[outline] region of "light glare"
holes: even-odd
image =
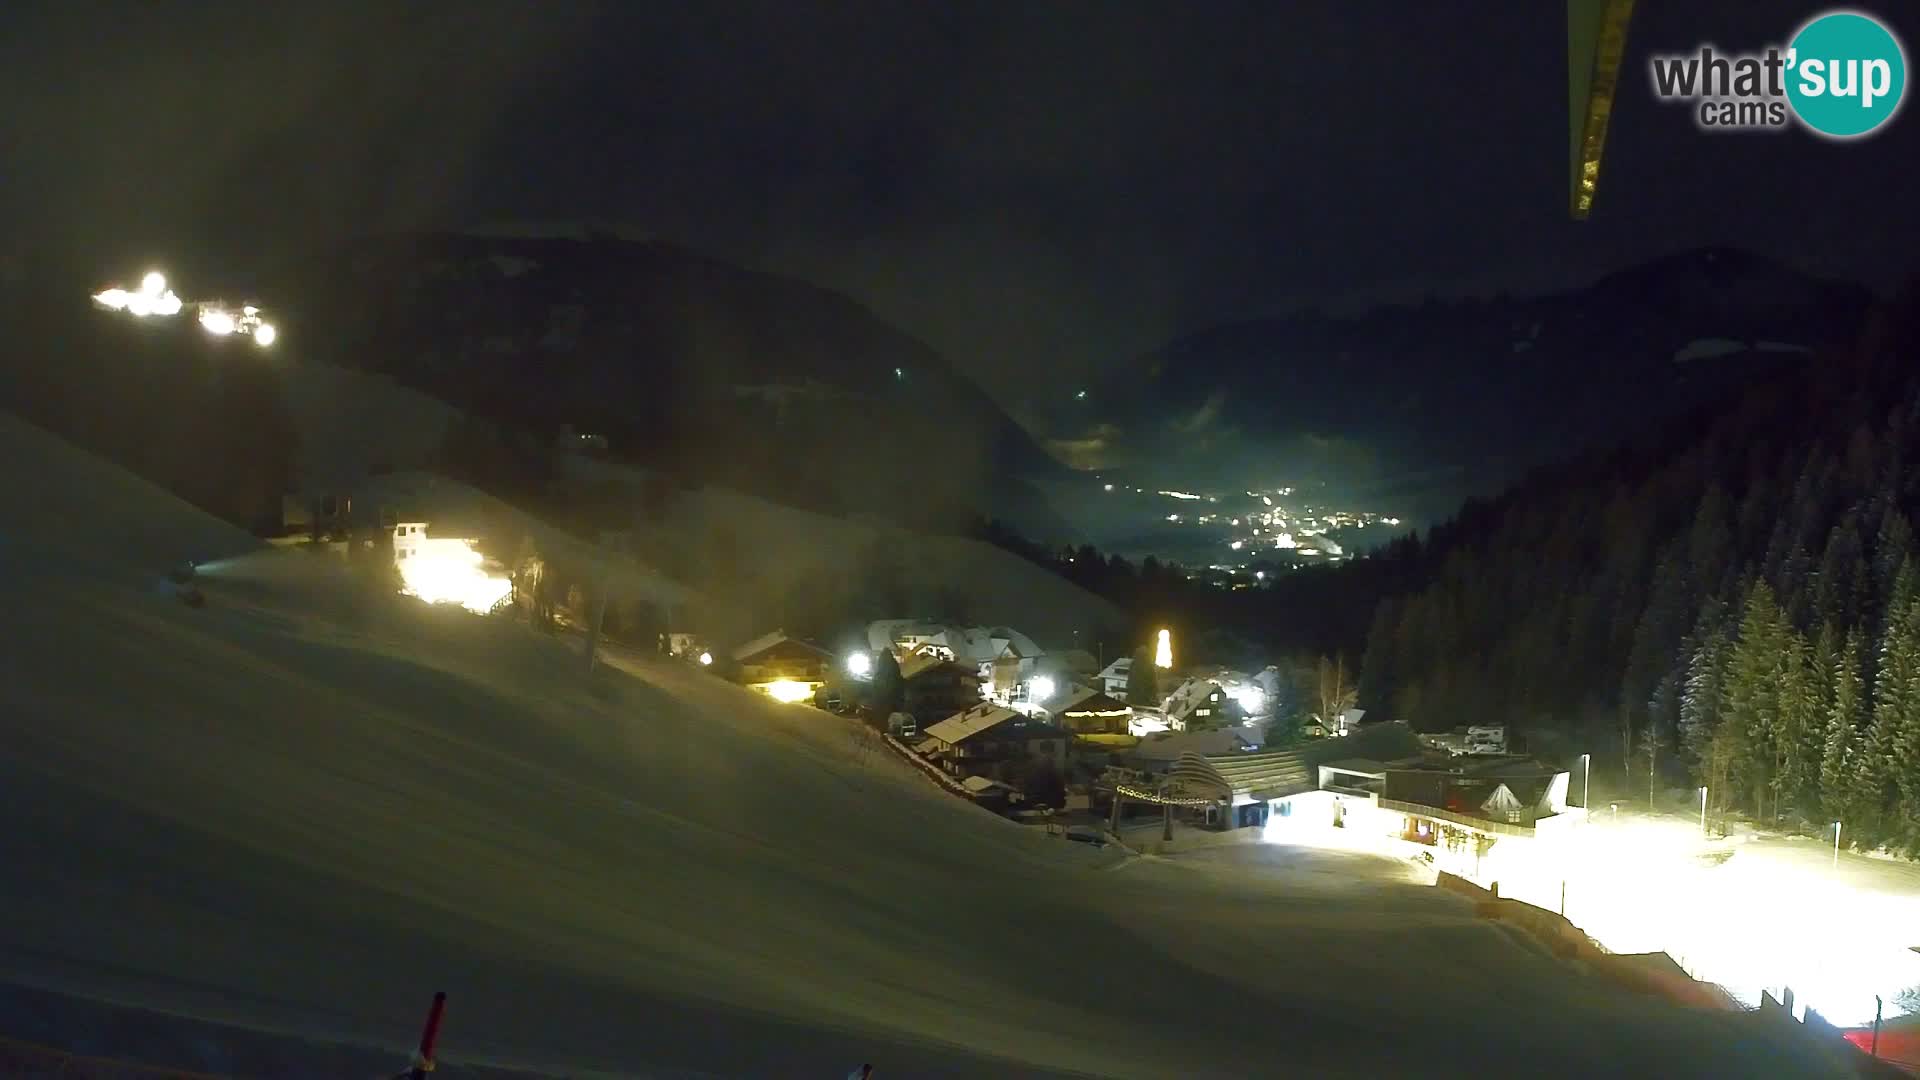
[[[812,697],[813,689],[809,684],[792,680],[782,680],[773,681],[765,686],[766,693],[776,701],[790,704],[802,702]]]
[[[403,582],[401,592],[430,604],[453,603],[479,614],[489,613],[511,594],[512,584],[508,578],[488,574],[483,567],[483,556],[472,547],[472,541],[463,539],[437,539],[423,536],[416,539],[410,537],[396,543],[396,563]]]

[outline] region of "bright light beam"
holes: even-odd
[[[424,538],[408,549],[404,557],[397,557],[396,562],[403,584],[401,592],[431,604],[453,603],[479,614],[488,614],[509,596],[513,585],[508,578],[489,575],[483,568],[483,557],[468,540]]]

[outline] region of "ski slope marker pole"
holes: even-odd
[[[409,1075],[411,1080],[426,1080],[427,1075],[435,1069],[434,1052],[445,1007],[446,993],[442,991],[435,993],[423,1030],[417,1054]]]

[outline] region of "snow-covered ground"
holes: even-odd
[[[0,506],[0,545],[13,587],[0,698],[0,968],[11,980],[173,1013],[362,1044],[404,1046],[431,991],[449,991],[446,1056],[572,1072],[838,1077],[863,1060],[880,1076],[1092,1074],[1123,1077],[1460,1075],[1825,1075],[1833,1066],[1779,1033],[1732,1016],[1685,1013],[1581,977],[1445,894],[1305,854],[1148,859],[1054,840],[963,805],[887,754],[861,753],[843,721],[813,709],[772,705],[689,668],[623,657],[588,679],[574,643],[504,622],[366,592],[339,561],[268,550],[124,474],[0,416],[0,454],[35,484]],[[158,579],[182,557],[210,560],[202,610],[176,602]]]
[[[1725,840],[1704,841],[1697,822],[1684,816],[1648,815],[1630,806],[1611,812],[1603,805],[1587,830],[1571,835],[1564,857],[1523,871],[1497,870],[1503,894],[1557,910],[1564,880],[1566,915],[1603,946],[1617,952],[1666,951],[1698,979],[1719,984],[1747,1004],[1758,1004],[1763,989],[1780,999],[1787,988],[1794,990],[1796,1012],[1809,1005],[1837,1024],[1854,1025],[1872,1022],[1877,994],[1887,1001],[1920,981],[1920,866],[1842,851],[1836,858],[1832,843],[1800,837],[1748,833]]]

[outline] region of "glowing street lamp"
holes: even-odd
[[[1172,665],[1171,639],[1169,630],[1163,628],[1158,631],[1155,658],[1155,666],[1162,669],[1170,669]]]
[[[1028,695],[1029,701],[1034,704],[1039,704],[1053,695],[1056,689],[1055,679],[1046,675],[1037,675],[1030,680]]]
[[[199,316],[199,323],[207,332],[217,336],[225,336],[233,334],[237,328],[237,322],[231,314],[223,310],[215,309],[204,309]]]
[[[165,276],[156,270],[145,274],[139,291],[131,292],[115,287],[94,295],[93,299],[103,307],[141,317],[152,315],[171,316],[179,313],[183,304],[168,286]]]
[[[1259,685],[1248,685],[1240,688],[1236,691],[1234,696],[1237,703],[1247,715],[1256,717],[1262,714],[1265,708],[1265,692]]]
[[[700,665],[705,666],[710,666],[713,662],[712,654],[708,651],[702,651],[697,658]]]
[[[850,654],[846,660],[846,668],[849,674],[857,679],[865,679],[871,676],[872,670],[872,658],[867,652],[857,651]]]

